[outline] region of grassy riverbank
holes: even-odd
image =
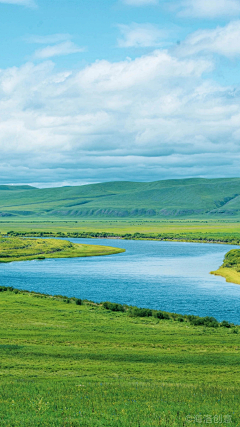
[[[1,357],[0,378],[0,426],[49,426],[53,427],[70,426],[148,427],[157,426],[181,427],[191,422],[206,422],[207,416],[214,420],[234,426],[240,426],[240,372],[239,359],[240,345],[239,338],[240,328],[235,326],[205,323],[191,321],[191,317],[170,315],[163,318],[145,315],[134,309],[123,310],[107,304],[101,305],[60,296],[53,297],[10,289],[0,293],[0,307],[3,320],[0,324],[0,353]]]
[[[65,258],[80,257],[95,256],[115,254],[126,251],[121,249],[105,246],[77,244],[69,242],[70,241],[51,239],[34,239],[15,237],[2,238],[0,240],[0,263],[6,262],[30,260],[38,259],[41,260],[47,258]]]
[[[118,237],[128,239],[152,239],[174,241],[180,241],[235,244],[240,244],[240,222],[235,221],[189,220],[176,221],[176,220],[163,221],[157,220],[139,220],[102,220],[54,221],[8,221],[4,220],[0,221],[0,233],[3,235],[16,236],[67,237]]]
[[[225,278],[227,282],[232,282],[240,285],[240,250],[236,249],[228,252],[225,256],[223,264],[218,270],[211,272],[212,274],[221,276]]]

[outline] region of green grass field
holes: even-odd
[[[84,305],[77,305],[75,300],[58,297],[48,297],[32,293],[5,292],[0,292],[1,323],[0,346],[1,361],[0,372],[0,425],[13,427],[50,426],[84,426],[88,427],[103,426],[115,427],[144,426],[169,426],[177,427],[209,422],[240,427],[240,350],[239,327],[219,327],[194,326],[185,319],[180,322],[172,318],[163,320],[153,317],[129,317],[128,312],[106,310],[103,306],[85,302]]]
[[[107,246],[78,244],[63,240],[51,239],[36,239],[13,237],[2,238],[0,240],[0,263],[4,262],[21,261],[37,259],[41,260],[47,258],[70,258],[77,257],[100,256],[120,253],[125,251],[124,249],[120,249]]]

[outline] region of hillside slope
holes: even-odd
[[[240,178],[219,179],[193,179],[165,180],[153,182],[112,182],[79,186],[41,189],[24,186],[19,187],[9,186],[0,186],[0,217],[21,217],[25,216],[46,218],[63,217],[132,217],[140,216],[145,217],[160,217],[211,216],[216,218],[226,216],[240,216]]]

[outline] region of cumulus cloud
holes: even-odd
[[[156,89],[158,84],[163,84],[165,80],[169,81],[170,79],[179,78],[186,76],[193,77],[200,77],[203,72],[212,70],[212,63],[205,59],[195,60],[190,59],[184,60],[179,60],[171,55],[166,51],[157,50],[149,55],[145,55],[132,60],[128,59],[124,61],[112,63],[104,60],[98,61],[79,72],[77,76],[77,80],[80,86],[99,92],[110,91],[114,91],[118,92],[132,87],[136,88],[146,83]]]
[[[223,55],[227,57],[234,57],[240,55],[240,46],[239,42],[240,38],[240,21],[230,22],[230,23],[224,27],[218,27],[214,29],[206,30],[200,30],[195,32],[188,37],[185,41],[178,49],[179,52],[184,55],[190,55],[197,54],[201,52],[209,52],[218,54]]]
[[[160,30],[157,26],[150,24],[141,24],[133,23],[130,25],[117,25],[123,37],[118,39],[118,47],[144,47],[159,46],[163,43],[163,39],[167,37],[166,31]]]
[[[46,61],[37,65],[28,63],[21,67],[15,67],[0,71],[0,142],[1,158],[0,169],[2,180],[8,182],[13,178],[19,182],[81,182],[121,179],[150,180],[186,176],[218,176],[230,174],[239,174],[240,122],[240,92],[229,87],[222,87],[202,77],[212,70],[215,65],[208,59],[203,58],[178,57],[163,50],[157,50],[150,54],[141,56],[133,60],[128,59],[119,62],[97,61],[78,71],[57,72],[52,61]]]
[[[180,16],[184,16],[202,18],[217,18],[223,16],[235,16],[240,13],[240,0],[182,0],[180,4],[180,13],[179,11]]]
[[[37,6],[34,0],[0,0],[0,3],[16,5],[24,6],[32,8],[35,8]]]

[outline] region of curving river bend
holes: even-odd
[[[98,302],[109,301],[185,314],[193,314],[203,316],[207,315],[216,317],[218,321],[226,320],[240,324],[240,285],[226,283],[224,278],[217,276],[210,275],[209,272],[218,268],[222,263],[225,253],[231,249],[239,247],[231,245],[186,243],[178,242],[143,241],[111,239],[74,239],[66,239],[78,243],[100,244],[110,246],[125,248],[126,252],[121,254],[99,257],[60,259],[50,259],[42,261],[26,261],[0,265],[1,285],[51,294],[58,294],[77,297]]]

